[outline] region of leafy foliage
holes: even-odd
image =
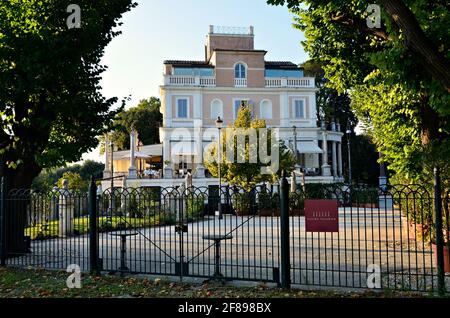
[[[87,184],[91,176],[94,176],[94,178],[98,179],[102,177],[104,169],[104,164],[90,160],[85,160],[82,165],[78,164],[60,168],[45,169],[33,180],[32,187],[33,190],[43,192],[48,192],[55,186],[59,179],[63,178],[63,175],[68,172],[78,174]]]
[[[341,130],[349,130],[354,131],[358,121],[354,112],[351,106],[351,100],[348,93],[339,94],[337,90],[328,86],[328,80],[324,77],[325,75],[322,64],[313,60],[309,60],[302,64],[305,75],[315,77],[318,90],[316,94],[316,103],[318,120],[324,120],[327,122],[338,121],[341,126]],[[369,135],[356,135],[352,134],[350,144],[352,156],[352,178],[358,183],[365,183],[373,185],[378,184],[379,169],[377,149]],[[342,150],[343,169],[344,175],[348,175],[348,152],[345,145]]]
[[[79,173],[73,172],[65,172],[62,177],[58,180],[57,184],[58,188],[63,188],[63,181],[66,180],[68,181],[68,186],[69,190],[79,192],[86,192],[88,189],[88,183],[87,181],[82,179]]]
[[[98,143],[96,136],[106,132],[117,112],[110,108],[118,102],[117,98],[105,98],[100,92],[101,75],[107,67],[100,64],[105,48],[120,32],[116,30],[123,13],[132,9],[136,4],[131,0],[80,0],[76,2],[81,8],[82,25],[79,29],[69,29],[66,24],[66,20],[69,15],[65,10],[72,1],[66,0],[6,0],[0,2],[0,147],[2,157],[1,174],[6,174],[12,187],[28,187],[43,168],[49,168],[80,160],[82,154],[96,147]],[[126,100],[122,100],[122,107]]]
[[[365,20],[370,14],[365,10],[372,1],[356,1],[268,0],[269,4],[279,5],[286,4],[295,15],[295,27],[305,32],[306,39],[303,43],[305,49],[314,60],[323,64],[325,76],[329,81],[326,85],[342,94],[349,93],[352,99],[352,107],[356,112],[359,120],[365,124],[366,130],[394,172],[409,180],[430,179],[431,167],[438,165],[442,167],[442,171],[448,172],[448,158],[450,146],[450,108],[448,107],[450,100],[448,77],[450,53],[450,13],[446,1],[427,1],[419,0],[397,1],[378,1],[382,8],[382,28],[369,28]]]
[[[260,169],[268,165],[261,161],[259,150],[259,145],[263,142],[267,142],[267,149],[271,149],[272,137],[268,128],[267,139],[262,139],[259,129],[266,128],[265,120],[253,119],[249,107],[244,106],[239,109],[236,119],[232,126],[222,132],[221,175],[225,181],[248,190],[252,188],[257,184],[263,182],[275,182],[280,176],[283,169],[289,173],[293,170],[294,164],[294,158],[291,150],[287,148],[282,141],[275,145],[274,151],[279,151],[279,169],[269,174],[263,174]],[[212,147],[205,161],[205,165],[212,175],[218,177],[218,146]],[[256,143],[252,143],[247,135],[245,138],[244,147],[238,147],[236,134],[247,134],[252,129],[256,129]],[[229,162],[226,157],[226,152],[227,142],[230,142],[229,147],[234,147],[235,160]],[[243,163],[239,163],[236,158],[240,155],[245,159]],[[250,162],[250,156],[257,156],[255,163]],[[268,154],[271,154],[269,150]]]
[[[162,115],[160,111],[161,101],[155,97],[151,97],[148,99],[141,100],[137,106],[120,112],[114,122],[114,130],[111,134],[110,138],[119,151],[129,149],[130,147],[130,134],[133,127],[137,130],[138,136],[140,142],[145,145],[150,145],[159,143],[159,128],[162,121]],[[104,139],[102,136],[102,153],[104,150]]]

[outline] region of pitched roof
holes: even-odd
[[[266,61],[265,64],[266,68],[269,69],[300,69],[302,68],[292,62],[286,61]]]
[[[183,60],[165,60],[163,63],[167,65],[172,65],[180,67],[201,67],[211,68],[215,67],[211,65],[205,61],[184,60]]]

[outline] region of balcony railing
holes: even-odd
[[[315,86],[315,79],[311,77],[305,77],[303,78],[266,78],[265,83],[266,81],[266,87],[278,87],[299,88],[303,87],[308,88],[314,88]]]
[[[168,86],[191,86],[216,87],[216,78],[212,76],[205,77],[195,76],[166,75],[164,77],[164,84]],[[315,79],[311,77],[295,78],[283,78],[265,77],[265,87],[270,88],[315,88]],[[234,83],[234,87],[247,87],[248,82],[246,78],[240,79],[235,78]]]
[[[176,86],[216,86],[216,81],[215,77],[209,77],[189,76],[167,75],[165,76],[164,77],[164,81],[165,85]]]
[[[235,87],[247,87],[247,79],[245,78],[235,78]]]

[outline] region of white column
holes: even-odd
[[[342,173],[343,169],[342,154],[342,142],[339,142],[338,145],[338,173],[339,177],[342,177],[343,171]]]
[[[329,176],[331,175],[330,166],[328,163],[328,154],[327,137],[327,133],[325,130],[323,133],[323,142],[322,149],[323,147],[322,162],[322,176]]]
[[[337,146],[335,141],[333,141],[332,144],[332,161],[333,175],[334,177],[338,177],[337,166]]]
[[[130,134],[130,163],[128,177],[130,179],[135,179],[137,178],[137,174],[135,166],[135,158],[136,136],[136,132],[133,128]]]

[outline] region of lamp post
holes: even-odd
[[[219,215],[219,219],[223,218],[222,212],[221,199],[221,130],[223,125],[223,121],[220,116],[219,116],[215,122],[219,132],[218,151],[218,167],[219,187],[219,201],[218,205]]]
[[[110,206],[110,214],[111,218],[113,216],[114,206],[115,205],[114,202],[114,145],[111,137],[110,139],[110,145],[111,159],[111,171],[110,190],[111,199]]]
[[[111,193],[112,193],[114,185],[114,154],[113,156],[114,150],[114,145],[112,140],[110,140],[110,144],[111,160]]]
[[[349,172],[348,177],[349,175],[349,183],[351,186],[352,182],[352,177],[351,160],[351,144],[350,139],[352,132],[349,128],[346,132],[347,136],[348,154],[348,158]]]

